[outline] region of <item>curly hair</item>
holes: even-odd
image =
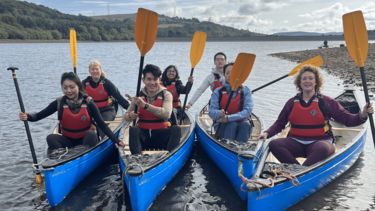
[[[315,91],[318,93],[323,84],[323,78],[320,72],[320,68],[312,65],[304,65],[299,72],[294,81],[294,83],[298,91],[302,91],[301,85],[302,75],[306,72],[310,72],[314,74],[316,83]]]

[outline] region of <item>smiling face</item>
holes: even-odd
[[[102,71],[100,65],[92,65],[91,67],[90,65],[89,72],[92,78],[95,82],[99,81],[100,78],[102,74]]]
[[[146,73],[143,79],[143,83],[145,84],[146,91],[150,93],[154,93],[158,91],[160,88],[160,78],[158,77],[153,77],[155,76],[151,73]]]
[[[175,79],[177,74],[175,68],[174,67],[170,67],[167,71],[167,78],[170,80],[174,80]]]
[[[79,88],[77,84],[73,81],[69,79],[67,79],[63,81],[62,86],[62,90],[65,96],[69,98],[67,99],[73,100],[77,100],[79,95]]]
[[[305,71],[301,76],[300,87],[303,92],[315,92],[317,83],[316,82],[315,74],[309,71]]]

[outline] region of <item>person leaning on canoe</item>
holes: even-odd
[[[234,63],[230,63],[225,65],[223,70],[226,80],[224,86],[215,89],[211,97],[209,109],[209,115],[214,121],[214,127],[218,138],[222,138],[226,139],[235,140],[242,142],[246,142],[248,140],[251,133],[251,125],[249,119],[252,112],[253,106],[253,102],[250,89],[246,86],[240,86],[234,93],[231,100],[226,113],[225,113],[224,109],[229,97],[231,91],[231,87],[229,83],[230,73]]]
[[[161,149],[170,151],[174,149],[179,143],[181,135],[181,131],[179,127],[171,124],[170,120],[173,108],[172,103],[173,98],[171,93],[167,91],[165,87],[162,86],[160,80],[161,72],[158,66],[147,64],[142,72],[144,87],[141,91],[139,97],[134,97],[129,108],[125,114],[125,118],[128,122],[138,118],[137,125],[129,128],[129,146],[132,154],[141,154],[142,150],[149,149]],[[133,112],[136,104],[138,109],[138,113]]]
[[[58,111],[59,127],[61,134],[51,134],[47,136],[47,143],[50,150],[56,149],[58,148],[73,147],[77,145],[85,145],[90,147],[95,146],[98,142],[98,136],[91,128],[93,122],[95,121],[96,125],[113,141],[123,147],[123,142],[120,142],[108,127],[103,120],[98,109],[92,99],[84,93],[82,84],[79,78],[72,72],[67,72],[62,74],[61,81],[61,85],[64,96],[58,98],[52,102],[43,110],[37,113],[26,113],[20,112],[19,116],[21,121],[29,121],[33,122],[45,118]]]
[[[299,164],[296,157],[305,157],[304,166],[309,166],[325,159],[335,152],[335,147],[333,143],[333,135],[328,121],[332,118],[336,121],[349,127],[362,124],[367,120],[368,114],[373,112],[373,108],[371,104],[364,107],[363,111],[357,114],[352,114],[346,110],[335,100],[327,96],[320,94],[320,90],[323,80],[318,68],[314,66],[303,66],[296,78],[294,83],[300,92],[294,97],[288,100],[278,117],[275,123],[267,130],[261,134],[259,138],[269,138],[275,135],[285,128],[288,122],[291,124],[290,130],[286,138],[280,138],[271,141],[269,145],[270,150],[277,159],[283,163]]]
[[[223,72],[223,68],[227,61],[226,55],[222,52],[219,52],[214,55],[214,60],[215,68],[213,68],[211,73],[203,80],[201,84],[195,92],[191,98],[186,106],[186,108],[190,108],[199,98],[206,90],[209,86],[211,89],[211,91],[213,91],[217,88],[222,86],[225,82],[225,78]]]
[[[169,65],[164,71],[162,75],[161,81],[164,87],[165,86],[167,90],[167,91],[171,92],[171,93],[173,97],[173,108],[180,109],[181,107],[181,102],[179,98],[180,94],[187,94],[189,93],[193,83],[193,78],[191,75],[188,79],[188,83],[187,81],[186,86],[184,86],[179,78],[179,74],[177,69],[175,65]]]
[[[129,107],[129,103],[120,93],[114,84],[110,80],[105,77],[105,73],[102,69],[101,63],[97,60],[92,60],[89,65],[89,71],[90,75],[82,81],[85,91],[94,101],[98,108],[102,116],[105,121],[111,121],[115,119],[117,111],[116,107],[118,102],[125,110]],[[113,102],[114,99],[117,102]]]

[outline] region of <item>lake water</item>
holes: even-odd
[[[40,196],[41,191],[35,186],[28,143],[22,122],[18,120],[19,107],[11,74],[6,68],[13,65],[20,69],[17,74],[27,112],[34,112],[42,109],[61,94],[59,82],[61,73],[72,70],[69,43],[26,43],[24,44],[0,44],[0,149],[0,210],[45,210],[50,209],[46,200]],[[190,158],[182,170],[171,182],[155,201],[151,210],[245,210],[246,206],[235,193],[229,182],[216,166],[208,158],[197,144]],[[291,210],[375,210],[374,146],[369,134],[364,151],[354,166],[346,173],[329,185],[290,209]],[[296,64],[291,62],[268,56],[271,53],[311,49],[321,46],[322,42],[313,41],[309,42],[208,42],[203,56],[194,73],[195,80],[193,92],[213,66],[213,55],[220,50],[226,53],[229,61],[234,61],[238,52],[253,52],[257,57],[251,75],[245,83],[252,89],[288,73]],[[119,42],[117,43],[78,43],[78,74],[82,79],[88,75],[88,64],[91,58],[97,58],[101,61],[109,79],[124,93],[135,95],[139,63],[139,52],[134,42]],[[122,188],[118,165],[115,159],[99,169],[76,188],[56,210],[125,210],[128,206]],[[296,93],[291,78],[287,78],[256,93],[253,97],[255,104],[254,112],[263,119],[266,127],[270,126],[277,116],[285,102]],[[163,69],[170,64],[176,64],[184,83],[191,70],[189,55],[190,49],[190,42],[157,42],[145,58],[145,63],[157,64]],[[41,160],[45,147],[45,138],[51,131],[56,122],[56,114],[30,125],[37,156]],[[344,89],[341,81],[324,73],[325,81],[323,93],[334,97]],[[210,94],[208,89],[190,111],[197,113],[208,101]],[[343,42],[331,42],[330,46],[338,46]]]

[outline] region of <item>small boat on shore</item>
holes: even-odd
[[[178,146],[174,150],[170,152],[163,150],[142,151],[142,155],[131,155],[130,149],[128,144],[129,138],[129,129],[130,123],[124,127],[122,133],[123,137],[122,140],[126,142],[126,147],[123,149],[119,149],[121,176],[124,188],[129,195],[132,211],[143,211],[149,209],[153,202],[157,196],[181,169],[184,165],[191,153],[195,137],[194,129],[195,123],[188,111],[185,111],[185,117],[183,121],[179,126],[181,129],[181,140]]]
[[[239,196],[242,200],[246,200],[247,196],[247,192],[242,190],[241,186],[242,182],[238,175],[239,166],[242,166],[243,170],[242,174],[247,177],[251,177],[256,168],[257,163],[263,148],[263,141],[257,139],[262,129],[262,125],[260,119],[253,114],[249,117],[253,126],[252,132],[247,143],[241,143],[233,140],[219,139],[215,138],[215,132],[212,126],[213,122],[211,118],[208,115],[208,106],[205,106],[197,116],[196,118],[197,124],[196,130],[198,142],[203,149],[230,181]]]
[[[88,148],[88,147],[81,145],[76,146],[72,148],[60,149],[51,151],[47,149],[46,158],[39,164],[39,168],[44,176],[45,190],[48,201],[51,207],[56,206],[65,199],[70,192],[83,180],[89,175],[98,167],[104,163],[108,158],[115,155],[116,151],[116,147],[112,140],[105,136],[95,147]],[[109,127],[118,138],[121,130],[125,123],[120,116],[113,121],[106,121]],[[58,130],[56,126],[53,133],[57,133]]]
[[[303,166],[295,164],[287,164],[279,163],[269,151],[267,146],[252,178],[245,181],[248,192],[247,197],[248,211],[259,210],[284,210],[307,197],[334,180],[350,168],[356,162],[362,151],[366,140],[366,128],[365,124],[354,127],[348,127],[331,120],[332,129],[335,139],[336,152],[326,159],[311,166]],[[346,91],[335,98],[342,106],[352,113],[357,113],[361,110],[354,90],[344,90]],[[287,133],[281,132],[285,135]]]

